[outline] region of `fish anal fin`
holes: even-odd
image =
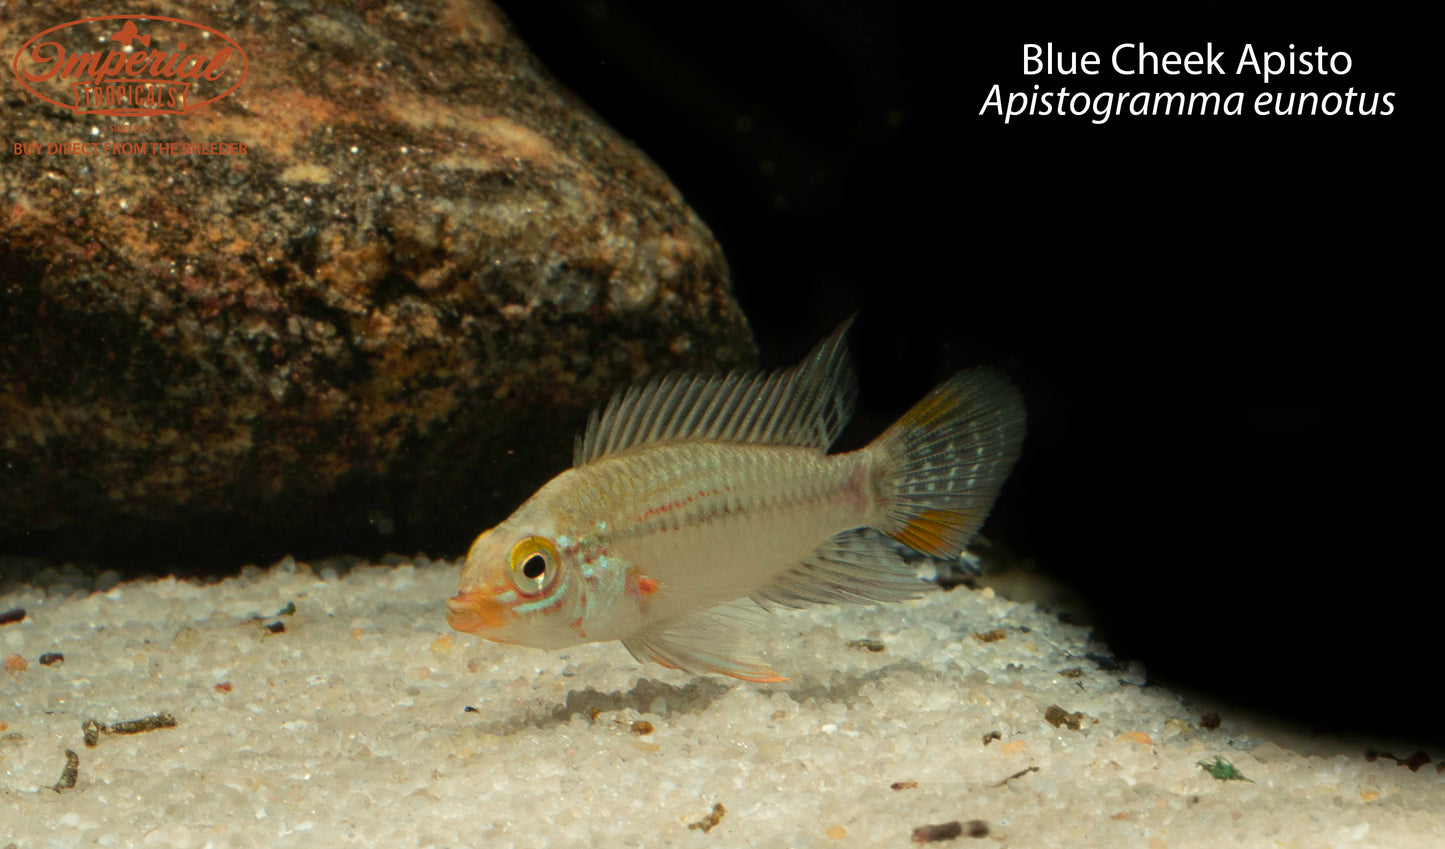
[[[757,683],[775,683],[789,680],[774,671],[756,654],[757,630],[755,620],[761,612],[731,602],[671,621],[660,623],[622,640],[623,644],[636,659],[696,674],[713,673]]]
[[[764,607],[783,607],[796,608],[815,603],[874,603],[916,598],[932,586],[919,578],[913,568],[905,564],[888,539],[875,531],[861,529],[843,532],[827,540],[812,553],[753,594],[752,598]]]

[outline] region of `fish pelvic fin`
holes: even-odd
[[[788,680],[771,669],[756,653],[759,623],[763,612],[750,602],[736,602],[719,605],[672,621],[659,623],[621,641],[638,661],[652,662],[694,674],[719,674],[756,683],[774,683]]]
[[[874,455],[877,507],[873,527],[913,549],[935,557],[956,558],[988,516],[997,495],[1020,454],[1027,420],[1021,394],[1005,374],[986,368],[961,372],[932,391],[868,447]]]
[[[829,539],[807,557],[753,594],[752,598],[765,608],[797,608],[816,603],[868,603],[898,601],[917,597],[936,586],[922,581],[912,567],[905,564],[892,541],[870,529],[858,529],[843,532]]]

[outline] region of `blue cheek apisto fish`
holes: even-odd
[[[447,602],[447,621],[457,630],[499,642],[554,649],[589,642],[619,640],[637,658],[694,673],[716,673],[754,682],[785,681],[758,656],[757,612],[817,603],[892,601],[916,597],[927,587],[901,559],[888,538],[856,531],[868,527],[932,557],[957,557],[983,522],[1021,450],[1026,418],[1020,393],[1004,375],[986,368],[965,371],[944,382],[865,448],[844,454],[826,453],[852,414],[857,389],[844,344],[850,319],[794,368],[772,372],[675,373],[624,389],[592,417],[575,447],[573,467],[551,480],[503,522],[476,538],[462,567],[458,593]]]

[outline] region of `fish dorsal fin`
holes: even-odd
[[[772,372],[738,371],[715,375],[692,372],[671,373],[617,392],[602,411],[593,411],[585,432],[575,443],[574,464],[579,466],[642,444],[687,441],[766,444],[811,447],[826,451],[851,417],[857,392],[856,379],[847,361],[845,339],[851,317],[815,348],[805,360],[792,368]]]

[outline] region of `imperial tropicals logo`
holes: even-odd
[[[78,20],[49,28],[26,41],[15,55],[12,67],[17,78],[28,91],[46,101],[81,114],[128,116],[173,114],[181,115],[227,96],[239,86],[247,71],[247,57],[237,41],[208,26],[174,18],[137,15],[112,15]]]

